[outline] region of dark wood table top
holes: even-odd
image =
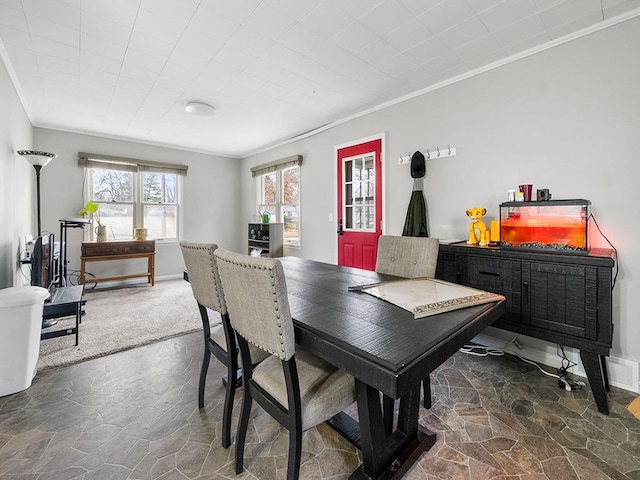
[[[291,312],[296,328],[296,340],[299,345],[351,374],[365,383],[393,398],[400,398],[468,341],[504,314],[504,301],[475,306],[418,319],[410,312],[367,294],[347,290],[349,286],[367,284],[396,279],[396,277],[293,257],[284,257],[280,259],[285,271]]]

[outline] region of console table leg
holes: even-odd
[[[152,255],[148,257],[148,272],[150,273],[150,277],[147,283],[151,283],[151,287],[155,285],[155,263],[154,259],[155,255]]]
[[[606,385],[608,385],[608,381],[606,373],[606,367],[601,359],[602,356],[597,354],[588,352],[581,350],[580,355],[587,377],[599,411],[604,414],[608,415],[609,413],[606,390]]]
[[[81,260],[81,264],[80,281],[83,288],[83,292],[84,294],[85,284],[85,280],[86,264],[85,260],[82,257]]]

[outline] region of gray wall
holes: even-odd
[[[51,231],[58,237],[60,218],[74,217],[83,205],[84,169],[77,165],[78,151],[174,163],[189,165],[188,175],[183,180],[184,231],[183,238],[195,241],[215,241],[221,246],[232,249],[239,248],[239,232],[236,213],[240,198],[238,183],[240,162],[234,159],[94,136],[69,133],[48,129],[34,128],[34,140],[37,148],[56,153],[59,157],[42,170],[41,181],[44,201],[42,206],[43,230]],[[156,247],[156,277],[180,275],[184,267],[178,243],[158,243]],[[113,272],[123,273],[146,271],[145,259],[129,262],[128,268],[121,262],[104,262],[88,264],[87,269],[94,274],[103,276]],[[70,229],[69,233],[68,254],[71,269],[79,269],[80,242],[84,239],[80,229]]]
[[[468,225],[464,210],[473,206],[487,207],[489,220],[498,216],[498,205],[507,199],[507,190],[523,183],[532,183],[535,188],[549,188],[555,198],[586,198],[592,201],[591,210],[603,231],[619,251],[620,271],[614,294],[614,332],[613,355],[636,361],[640,358],[640,323],[635,315],[640,311],[639,282],[633,275],[640,270],[640,222],[636,222],[637,161],[640,150],[640,55],[634,45],[640,45],[640,17],[558,46],[338,126],[312,137],[244,159],[241,174],[243,198],[241,217],[248,221],[255,211],[255,187],[249,172],[250,166],[295,154],[305,156],[301,172],[302,249],[290,253],[329,262],[336,262],[336,221],[329,222],[329,214],[335,211],[335,145],[384,132],[386,160],[384,164],[386,206],[385,231],[389,234],[401,234],[412,185],[408,165],[398,166],[397,157],[435,146],[456,146],[457,157],[428,161],[425,186],[432,236],[467,238]],[[605,242],[597,237],[595,243],[602,246]]]
[[[19,238],[26,233],[35,232],[35,170],[15,151],[33,148],[33,134],[31,125],[25,113],[3,62],[0,60],[0,289],[19,284],[18,254],[20,249]]]

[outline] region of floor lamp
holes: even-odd
[[[34,168],[36,173],[37,210],[37,232],[40,237],[42,233],[41,226],[41,214],[40,179],[40,171],[45,166],[53,159],[57,157],[57,155],[52,153],[28,150],[19,150],[17,153],[27,160]],[[57,321],[43,318],[42,324],[42,328],[47,328],[55,325]],[[50,255],[53,255],[53,245],[49,245]]]
[[[41,212],[40,189],[40,171],[45,166],[53,159],[57,157],[57,155],[52,153],[28,150],[19,150],[17,153],[27,160],[34,168],[36,173],[37,210],[37,230],[38,236],[41,236]]]

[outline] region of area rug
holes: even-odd
[[[79,332],[79,345],[75,346],[75,334],[40,341],[40,354],[37,366],[38,370],[74,363],[155,342],[201,329],[202,325],[198,308],[188,283],[181,279],[158,281],[152,288],[148,283],[123,288],[86,290],[84,297],[86,301]],[[73,327],[75,323],[75,317],[66,317],[59,320],[57,325],[51,328],[55,330]]]

